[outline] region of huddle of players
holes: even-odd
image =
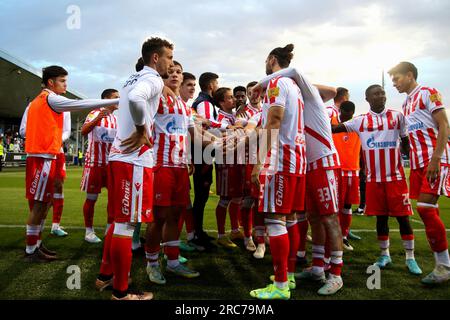
[[[200,275],[179,262],[180,217],[184,216],[187,223],[190,209],[189,186],[188,135],[200,134],[203,147],[214,144],[221,146],[226,139],[216,138],[203,129],[233,130],[238,140],[248,141],[253,131],[263,128],[268,132],[259,146],[262,156],[253,164],[217,164],[217,189],[220,199],[216,212],[219,234],[218,243],[226,247],[235,247],[234,243],[224,235],[226,210],[229,205],[232,224],[232,236],[239,233],[239,211],[244,228],[246,249],[258,251],[251,237],[252,216],[255,220],[258,249],[264,245],[264,227],[268,232],[275,274],[269,287],[251,291],[251,296],[261,299],[288,299],[296,285],[294,275],[299,243],[307,234],[297,219],[304,221],[305,213],[312,228],[313,266],[298,274],[298,278],[323,281],[319,294],[335,294],[342,286],[342,236],[337,215],[344,201],[340,200],[343,174],[331,133],[330,121],[323,101],[331,100],[336,93],[333,88],[310,84],[296,69],[287,69],[292,58],[293,45],[272,50],[266,61],[267,78],[257,84],[249,84],[253,89],[250,104],[234,115],[235,99],[230,89],[222,88],[210,91],[221,108],[218,112],[208,101],[196,105],[195,122],[191,115],[192,111],[180,97],[182,66],[172,61],[173,45],[162,39],[151,38],[142,47],[143,68],[129,78],[122,89],[117,118],[111,118],[113,107],[96,110],[87,117],[95,124],[90,132],[99,127],[115,129],[115,138],[111,146],[111,135],[100,130],[92,134],[110,143],[109,166],[105,165],[104,147],[90,139],[90,155],[93,159],[83,172],[83,185],[87,194],[85,206],[91,211],[106,175],[108,184],[108,215],[112,223],[107,231],[101,268],[96,287],[100,290],[113,285],[113,299],[152,299],[152,293],[137,295],[128,293],[132,238],[139,223],[147,223],[146,246],[147,272],[151,281],[162,284],[166,282],[158,260],[161,243],[168,260],[167,271],[190,278]],[[398,147],[398,135],[405,138],[405,119],[397,112],[380,110],[383,99],[378,86],[371,86],[366,93],[367,100],[380,115],[368,114],[341,125],[342,117],[333,118],[335,132],[355,131],[370,150],[364,153],[372,192],[377,195],[376,201],[368,201],[367,214],[378,214],[377,229],[383,254],[377,263],[382,267],[391,262],[389,257],[386,212],[398,217],[407,253],[408,268],[419,273],[413,254],[413,236],[408,220],[400,218],[411,214]],[[77,102],[64,98],[63,103],[46,98],[64,93],[66,81],[59,89],[58,82],[68,74],[57,75],[43,82],[47,87],[32,103],[32,119],[36,119],[36,113],[45,109],[51,125],[58,129],[44,141],[31,138],[27,152],[27,197],[30,203],[30,217],[27,226],[27,259],[51,260],[57,255],[37,242],[50,201],[56,145],[61,146],[62,138],[61,112],[118,104],[118,100]],[[417,156],[417,150],[424,150],[424,146],[434,148],[426,159],[436,164],[440,152],[448,153],[448,146],[442,150],[436,147],[442,140],[441,126],[437,130],[435,123],[428,122],[424,132],[434,131],[434,140],[424,142],[423,134],[418,134],[414,164],[423,172],[415,174],[417,188],[423,188],[431,174],[441,173],[438,184],[420,192],[418,210],[426,226],[428,236],[435,252],[437,268],[426,278],[429,283],[448,280],[450,266],[445,235],[441,233],[436,202],[441,190],[446,187],[448,157],[443,156],[441,169],[430,173],[422,156]],[[404,109],[409,115],[417,111],[442,114],[440,95],[433,89],[421,88],[405,104]],[[398,67],[392,73],[394,82],[406,92],[403,81],[411,84],[411,75]],[[329,277],[325,279],[324,258],[327,246],[331,260]],[[35,125],[26,125],[33,137],[44,132]],[[388,187],[402,195],[402,202],[386,191]],[[385,136],[377,137],[378,132],[387,132],[394,138],[386,143]],[[262,109],[258,110],[260,97],[266,87]],[[247,147],[247,158],[251,157],[251,148]],[[430,190],[436,193],[434,197],[422,196],[430,194]],[[412,129],[423,126],[412,124]],[[235,181],[246,181],[236,186]]]

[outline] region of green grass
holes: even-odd
[[[28,211],[27,205],[24,195],[24,169],[7,170],[0,173],[0,226],[0,253],[0,299],[110,299],[110,292],[97,293],[93,285],[100,266],[102,244],[94,245],[83,242],[84,230],[68,228],[69,236],[65,238],[56,238],[49,235],[49,227],[45,231],[44,240],[47,246],[58,251],[59,260],[48,264],[31,264],[23,262],[24,237],[24,226]],[[146,276],[143,256],[133,257],[132,277],[134,282],[130,289],[153,291],[156,299],[222,299],[233,300],[250,299],[249,290],[267,285],[269,275],[273,273],[270,253],[262,260],[256,260],[243,247],[241,242],[239,249],[230,251],[220,248],[210,254],[200,253],[184,254],[189,260],[188,264],[200,272],[201,276],[196,279],[179,279],[167,274],[167,286],[151,285]],[[314,299],[448,299],[450,295],[450,283],[436,288],[428,288],[420,285],[420,277],[409,275],[404,264],[404,254],[398,232],[391,232],[391,253],[394,263],[392,267],[382,271],[381,282],[381,290],[368,290],[366,286],[367,277],[366,270],[377,258],[379,251],[375,232],[359,232],[364,240],[351,242],[355,248],[354,252],[344,254],[344,289],[335,296],[328,298],[319,297],[316,293],[318,286],[314,284],[297,282],[297,288],[291,296],[296,300]],[[81,168],[70,167],[64,188],[65,202],[62,225],[66,227],[78,227],[83,225],[82,208],[85,196],[79,189],[81,174]],[[433,270],[434,260],[425,237],[425,232],[416,231],[416,257],[425,274]],[[66,286],[68,275],[65,270],[71,265],[78,265],[81,269],[81,290],[69,290]],[[100,233],[106,222],[106,194],[101,194],[97,203],[94,223]],[[216,230],[215,215],[215,206],[218,200],[217,196],[211,195],[205,214],[205,229]],[[375,230],[375,218],[354,216],[352,230],[364,229]],[[441,214],[447,227],[450,226],[449,210],[450,201],[442,197],[440,201]],[[413,229],[424,229],[423,224],[412,221]],[[398,229],[396,221],[392,220],[389,225],[393,229]],[[4,225],[19,225],[23,227],[4,228]],[[46,225],[51,225],[51,212]],[[416,213],[412,219],[420,221]]]

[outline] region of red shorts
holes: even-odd
[[[152,209],[153,201],[153,175],[152,168],[148,168],[118,161],[111,161],[108,166],[108,185],[110,186],[108,192],[108,201],[115,222],[120,223],[130,222],[135,223],[139,222],[148,223],[153,221],[153,213]]]
[[[26,162],[26,198],[29,200],[33,200],[45,202],[50,202],[53,197],[56,164],[56,160],[52,159],[48,159],[40,157],[27,157]]]
[[[346,204],[359,204],[360,202],[359,176],[342,176],[341,180],[341,184],[340,195],[341,196],[340,201],[341,209]]]
[[[154,168],[154,206],[160,206],[164,207],[175,206],[187,207],[190,203],[189,178],[188,168],[177,168],[163,167],[159,166]]]
[[[107,182],[108,170],[106,165],[101,167],[84,167],[81,183],[81,190],[87,193],[97,194],[101,193],[101,189],[104,187],[107,187]]]
[[[66,177],[66,169],[65,154],[61,152],[61,153],[58,154],[56,160],[56,164],[55,179],[58,180],[64,180]]]
[[[330,215],[338,213],[339,207],[341,178],[341,168],[333,169],[319,168],[306,172],[306,211],[323,215]]]
[[[229,198],[243,197],[244,177],[244,169],[242,165],[216,165],[216,191],[218,196]]]
[[[244,197],[251,197],[255,199],[258,199],[259,195],[259,191],[256,185],[252,182],[251,177],[252,172],[254,167],[254,165],[245,165],[244,174],[245,174],[244,181],[244,188],[243,193]]]
[[[412,212],[406,180],[399,180],[401,181],[383,182],[366,182],[366,202],[365,213],[369,216],[382,216],[387,215],[396,217],[399,216],[407,216],[412,215]]]
[[[411,170],[410,177],[410,199],[417,199],[421,193],[434,195],[438,196],[443,195],[450,197],[450,168],[446,166],[441,166],[440,174],[438,178],[433,184],[429,183],[426,177],[426,168],[415,169]]]
[[[261,174],[259,178],[260,182],[259,204],[258,208],[258,212],[282,214],[290,214],[295,212],[304,211],[305,203],[305,176],[285,175],[281,174],[269,175],[265,175]]]

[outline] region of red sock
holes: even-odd
[[[236,203],[232,201],[231,201],[229,206],[230,220],[232,230],[236,230],[239,229],[239,223],[240,207],[240,203]]]
[[[167,246],[165,247],[164,248],[165,254],[166,254],[168,258],[167,260],[177,260],[179,256],[179,246]]]
[[[441,252],[447,250],[448,246],[445,226],[439,216],[439,210],[438,208],[418,206],[417,209],[421,218],[425,225],[426,233],[429,244],[433,252]]]
[[[297,226],[299,230],[299,245],[298,250],[301,251],[306,251],[306,241],[308,229],[309,225],[307,220],[306,219],[302,221],[298,221]]]
[[[263,214],[258,212],[258,208],[255,204],[252,211],[253,215],[253,219],[255,227],[255,236],[257,244],[264,244],[265,242],[264,236],[265,230],[264,216]]]
[[[297,221],[295,224],[290,225],[288,220],[287,222],[287,228],[289,240],[289,248],[288,269],[288,273],[294,273],[296,269],[297,256],[297,252],[299,247],[300,237],[299,229],[297,225]]]
[[[94,207],[96,202],[95,200],[86,199],[83,208],[83,210],[85,225],[86,228],[92,228],[93,224],[94,211]]]
[[[112,262],[112,267],[114,276],[113,287],[116,290],[122,292],[127,292],[128,288],[128,275],[131,269],[132,255],[132,237],[123,237],[112,235],[111,244],[110,258]]]
[[[342,212],[348,209],[344,209],[339,212],[339,220],[342,232],[342,236],[345,237],[347,237],[349,233],[350,225],[351,225],[352,217],[351,210],[349,209],[347,210],[350,210],[350,214]]]
[[[334,251],[332,252],[331,253],[331,264],[330,273],[336,276],[341,276],[342,269],[343,265],[343,261],[342,256],[343,258],[343,252],[341,251]]]
[[[114,230],[114,224],[112,224],[109,228],[104,240],[104,244],[102,261],[100,269],[100,274],[102,275],[109,276],[113,274],[113,269],[110,256],[111,248],[111,243],[112,237]]]
[[[53,198],[53,215],[52,222],[55,223],[60,223],[63,210],[64,200],[64,198]]]
[[[241,213],[242,221],[242,225],[244,229],[244,234],[247,238],[251,237],[252,229],[252,215],[251,208],[241,208],[240,213]]]
[[[270,241],[270,245],[273,263],[275,277],[275,281],[280,282],[287,282],[287,272],[288,268],[287,264],[289,255],[289,245],[290,243],[288,233],[282,235],[276,236],[269,236]]]
[[[219,204],[218,204],[216,208],[216,217],[218,229],[218,234],[221,235],[225,234],[225,228],[226,216],[227,208],[223,207]]]

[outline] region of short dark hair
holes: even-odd
[[[374,84],[372,85],[371,85],[367,88],[365,92],[365,96],[367,97],[372,89],[380,87],[382,87],[382,86],[378,84]]]
[[[280,67],[285,68],[289,66],[293,56],[294,45],[293,44],[289,44],[284,47],[285,48],[278,47],[272,50],[269,55],[275,56],[277,60]]]
[[[49,66],[42,69],[42,82],[46,87],[48,84],[48,80],[54,78],[61,76],[67,76],[68,74],[67,70],[60,66],[52,65],[53,66]]]
[[[233,95],[235,96],[238,91],[242,91],[246,93],[247,91],[245,87],[241,86],[236,86],[233,90]]]
[[[164,47],[173,50],[174,46],[171,43],[164,39],[162,39],[158,37],[154,37],[147,40],[143,43],[141,52],[144,63],[144,64],[148,64],[150,62],[151,56],[152,54],[156,53],[160,55],[162,55]]]
[[[412,72],[413,75],[415,80],[417,80],[418,76],[418,71],[414,64],[405,61],[401,62],[387,72],[391,76],[398,73],[405,75],[409,72]]]
[[[206,91],[210,83],[215,80],[219,78],[219,77],[217,74],[209,72],[204,72],[206,73],[201,74],[199,80],[199,84],[202,91]]]
[[[190,80],[194,80],[195,82],[196,78],[192,73],[187,72],[183,72],[183,80],[182,84],[186,81]]]
[[[177,61],[173,60],[173,64],[176,66],[179,66],[183,72],[183,66]]]
[[[246,87],[248,91],[248,89],[249,87],[253,87],[259,82],[255,81],[251,81],[253,82],[248,83]]]
[[[144,67],[144,65],[145,65],[142,57],[140,57],[137,61],[135,67],[136,72],[137,72],[141,71]]]
[[[231,91],[231,88],[225,87],[221,87],[215,92],[213,98],[217,106],[220,106],[220,102],[223,102],[225,98],[225,94],[227,91]]]
[[[335,95],[334,100],[338,100],[342,98],[346,95],[348,94],[349,90],[343,87],[338,87],[336,90],[336,97]]]
[[[340,110],[343,111],[341,110],[348,112],[355,112],[355,104],[351,101],[344,101],[340,106]]]
[[[114,89],[106,89],[102,92],[101,97],[101,99],[105,99],[110,98],[113,93],[118,92],[118,90]]]

